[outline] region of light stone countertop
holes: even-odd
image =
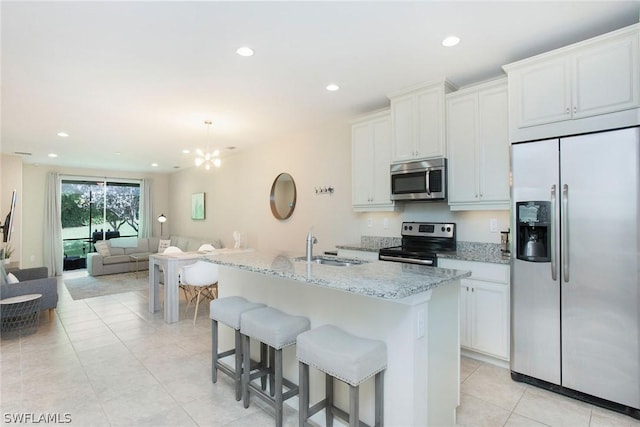
[[[413,296],[458,279],[470,276],[470,271],[464,271],[382,261],[375,261],[345,267],[319,264],[296,260],[288,254],[270,254],[258,252],[245,252],[233,254],[214,253],[201,257],[206,260],[217,264],[268,275],[275,276],[338,290],[389,300],[398,300]]]
[[[469,261],[502,264],[510,264],[510,257],[503,255],[500,249],[500,244],[457,241],[457,251],[453,252],[440,252],[437,254],[438,258],[445,258]],[[368,252],[378,252],[380,248],[391,246],[390,244],[385,245],[375,241],[368,241],[357,244],[335,245],[339,249],[354,250]]]

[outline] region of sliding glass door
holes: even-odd
[[[106,240],[116,237],[137,237],[140,223],[140,183],[136,182],[120,180],[116,181],[83,179],[63,179],[61,191],[61,213],[65,271],[66,270],[86,267],[86,254],[94,250],[93,243],[99,240]]]

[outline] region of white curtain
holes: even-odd
[[[46,179],[44,210],[44,234],[43,238],[44,246],[44,263],[51,275],[56,276],[62,275],[63,271],[63,247],[61,217],[61,181],[58,172],[48,172]]]
[[[153,227],[153,214],[152,203],[151,188],[152,180],[143,178],[140,189],[140,222],[139,237],[145,238],[152,237]]]

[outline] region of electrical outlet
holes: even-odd
[[[388,229],[389,227],[389,222],[388,218],[384,218],[383,221],[383,227],[384,229]]]
[[[498,222],[496,218],[492,218],[491,220],[490,218],[490,232],[495,233],[499,232],[498,231]]]
[[[35,255],[31,255],[30,257],[30,261],[33,262],[35,262]]]
[[[373,219],[369,218],[367,221],[367,227],[371,228],[372,226],[373,228]]]

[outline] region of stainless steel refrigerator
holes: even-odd
[[[640,419],[640,287],[639,283],[640,127],[512,145],[512,223],[513,243],[511,271],[512,290],[511,369],[513,379],[535,384],[615,409]]]

